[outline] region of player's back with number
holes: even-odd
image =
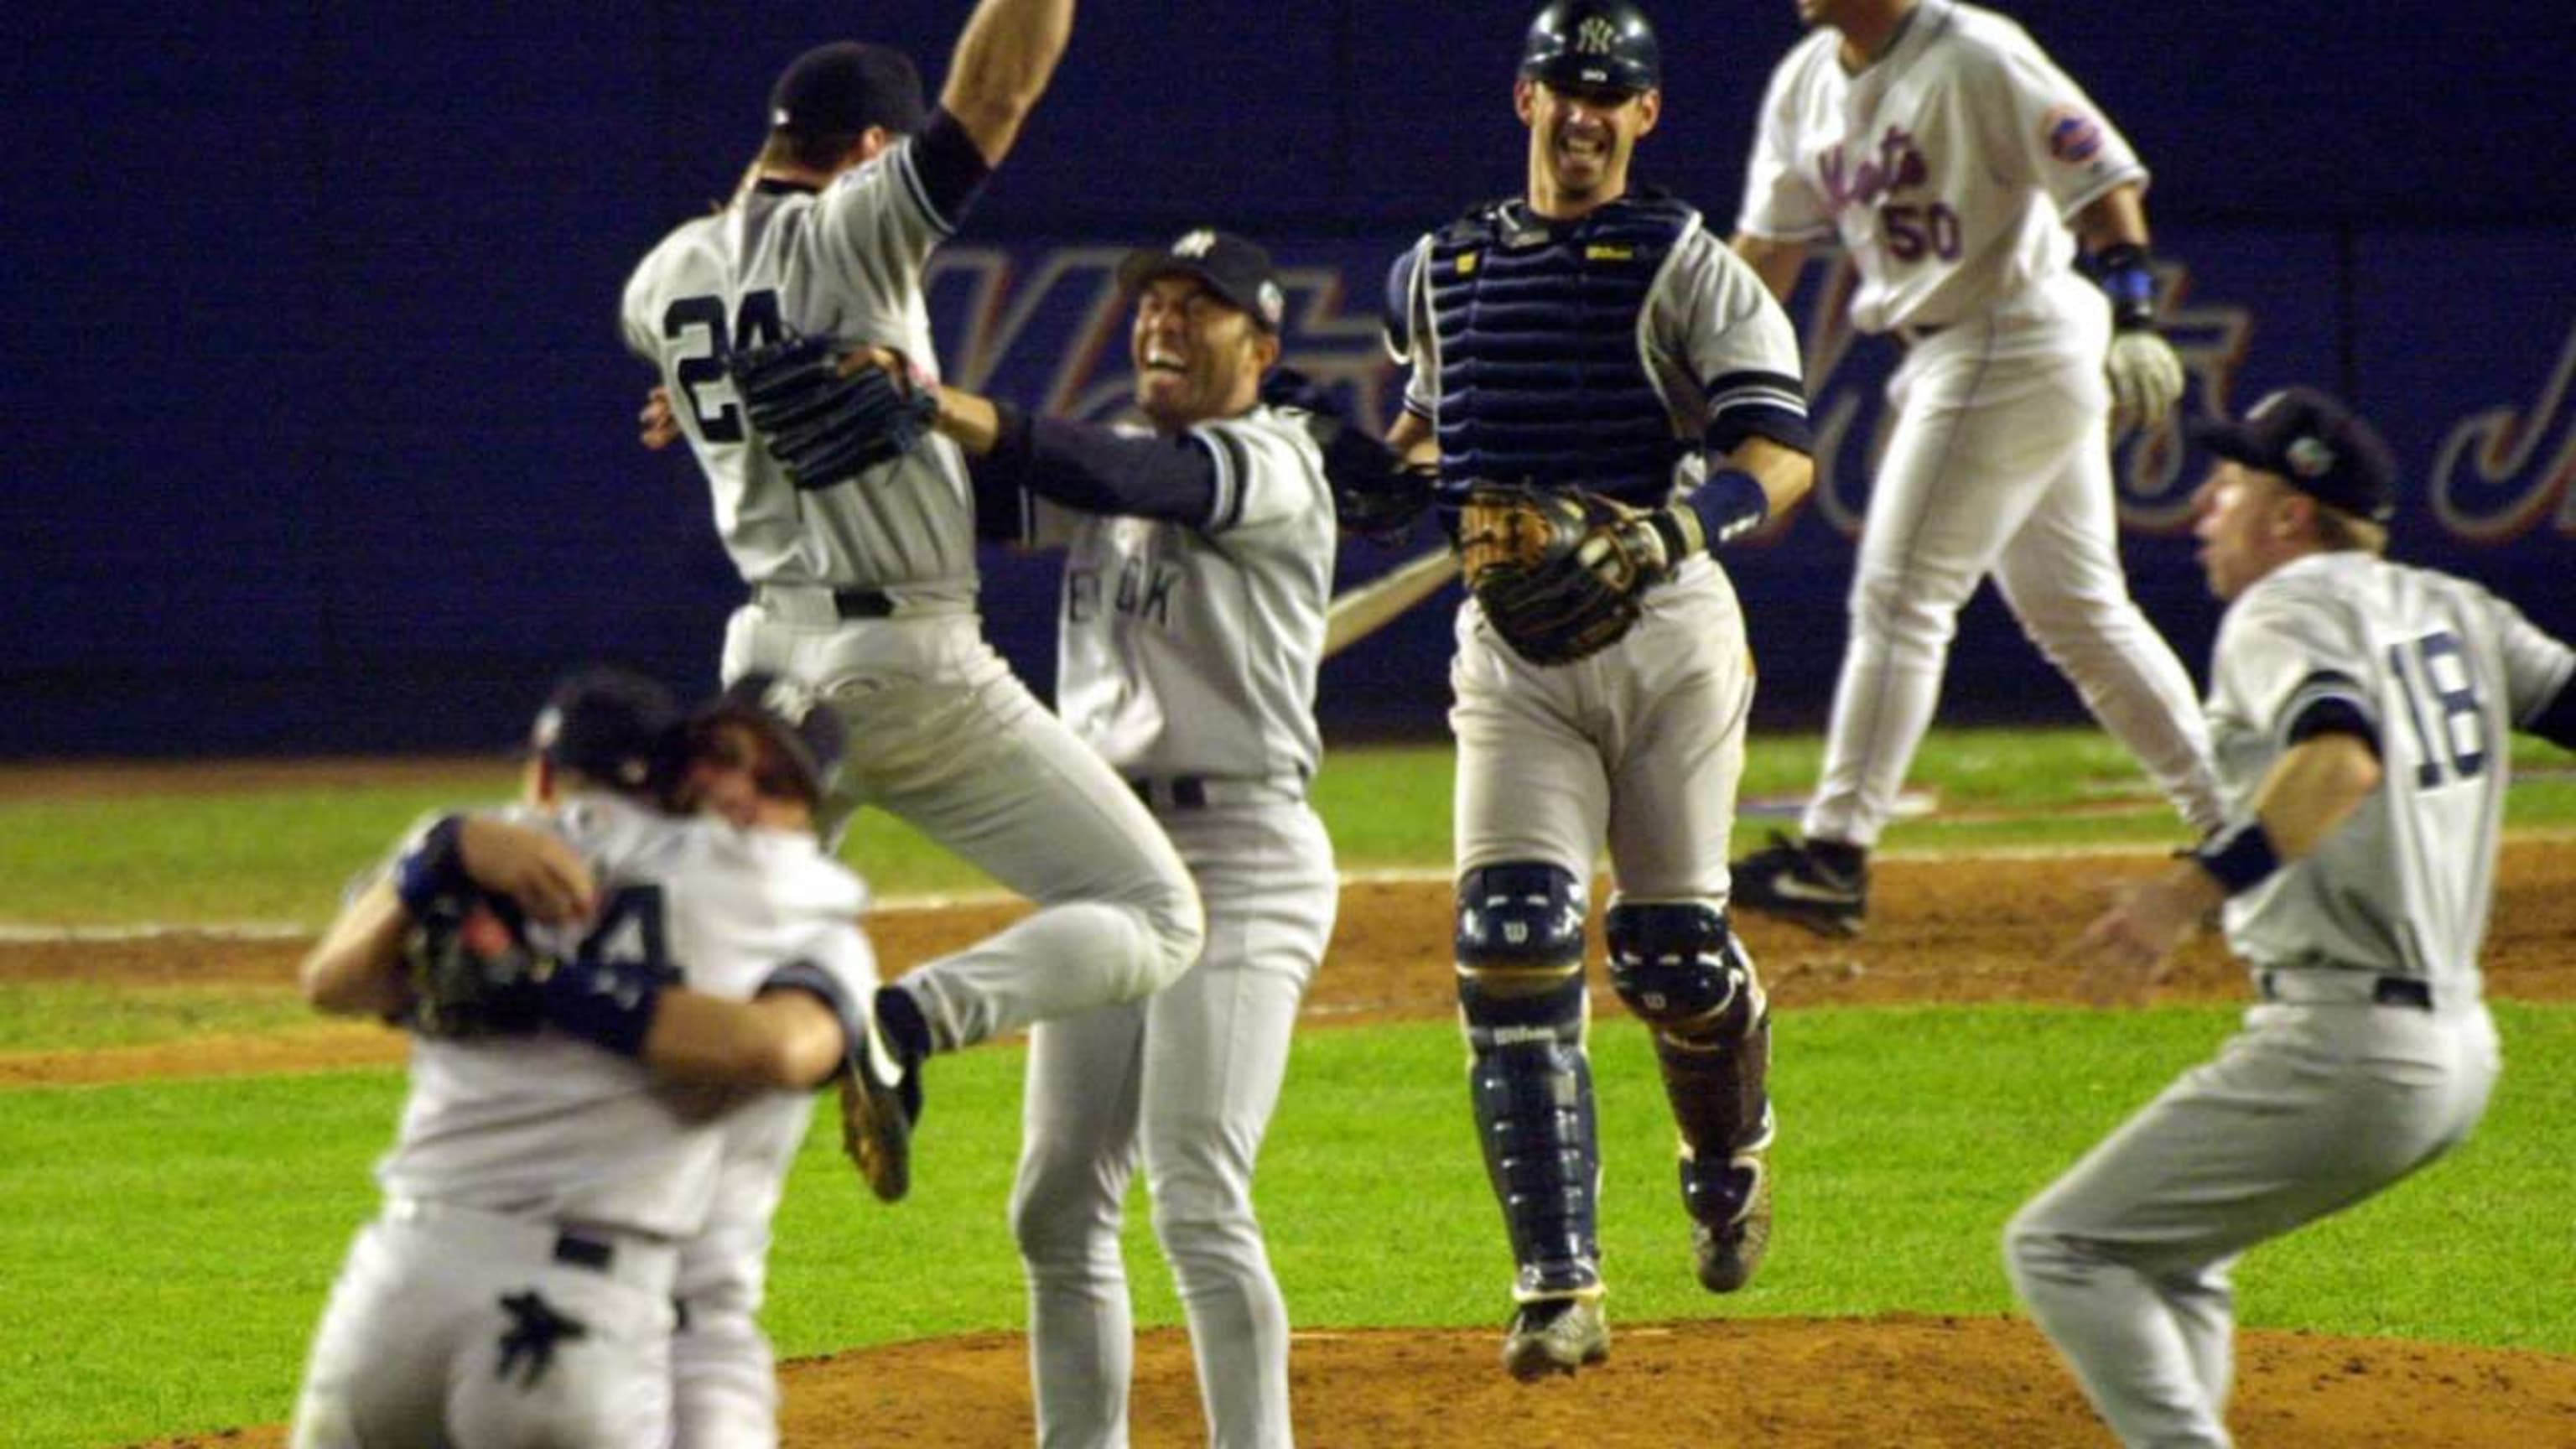
[[[2386,772],[2380,790],[2315,855],[2312,870],[2284,873],[2230,905],[2230,937],[2250,960],[2279,960],[2315,954],[2437,981],[2476,962],[2487,926],[2509,774],[2509,736],[2557,695],[2572,666],[2568,653],[2510,605],[2475,584],[2357,552],[2333,552],[2288,565],[2246,591],[2222,624],[2210,712],[2218,767],[2229,796],[2252,789],[2285,746],[2268,722],[2297,716],[2307,700],[2348,695],[2374,727]]]
[[[887,463],[863,501],[853,489],[823,490],[801,501],[790,477],[752,434],[722,362],[727,353],[776,341],[791,332],[864,337],[900,351],[934,377],[936,362],[920,280],[932,249],[950,227],[923,198],[911,141],[903,141],[820,191],[760,182],[725,211],[684,223],[646,258],[629,283],[622,310],[626,341],[660,371],[676,420],[712,486],[718,529],[746,583],[952,583],[972,594],[971,512],[965,507],[962,465],[945,439]]]

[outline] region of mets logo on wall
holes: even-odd
[[[2051,155],[2059,162],[2072,165],[2089,161],[2099,152],[2104,140],[2102,127],[2089,113],[2069,106],[2056,106],[2047,112],[2042,121],[2042,133]]]

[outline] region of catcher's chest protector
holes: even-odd
[[[1444,477],[1574,485],[1643,507],[1664,503],[1680,451],[1667,407],[1646,366],[1640,332],[1652,289],[1676,243],[1697,220],[1689,205],[1669,198],[1628,196],[1570,223],[1547,223],[1516,202],[1481,208],[1434,234],[1425,279],[1438,354],[1438,432]]]

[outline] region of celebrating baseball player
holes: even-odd
[[[1531,22],[1513,97],[1528,134],[1526,193],[1478,207],[1421,239],[1392,269],[1389,348],[1412,376],[1390,443],[1409,454],[1434,452],[1471,595],[1458,616],[1451,721],[1457,744],[1455,961],[1477,1127],[1517,1268],[1503,1365],[1523,1381],[1601,1361],[1609,1349],[1595,1212],[1599,1173],[1582,964],[1591,867],[1606,837],[1617,887],[1606,920],[1612,986],[1650,1029],[1681,1139],[1681,1187],[1701,1282],[1717,1293],[1741,1288],[1757,1266],[1770,1233],[1768,1013],[1753,964],[1729,929],[1726,858],[1754,680],[1741,609],[1710,549],[1796,502],[1811,483],[1810,442],[1793,328],[1752,271],[1707,233],[1695,208],[1628,181],[1633,149],[1661,118],[1659,48],[1646,18],[1625,0],[1555,0]]]
[[[2261,1002],[2215,1059],[2183,1076],[2014,1217],[2004,1243],[2013,1284],[2112,1429],[2129,1446],[2223,1446],[2232,1361],[2231,1265],[2248,1248],[2360,1201],[2414,1172],[2466,1137],[2483,1114],[2499,1070],[2498,1039],[2482,998],[2478,956],[2489,917],[2514,728],[2576,747],[2576,654],[2477,585],[2380,557],[2393,508],[2394,462],[2375,432],[2329,397],[2292,388],[2204,435],[2220,462],[2192,499],[2209,588],[2229,604],[2216,641],[2208,712],[2228,821],[2194,856],[2133,887],[2074,944],[2087,995],[2104,1002],[2142,996],[2166,955],[2208,911],[2222,908],[2229,947],[2248,964]]]
[[[1251,1173],[1282,1083],[1298,1006],[1330,938],[1339,896],[1330,841],[1305,795],[1322,753],[1313,711],[1335,552],[1335,520],[1317,439],[1340,432],[1339,420],[1261,403],[1264,374],[1277,359],[1284,294],[1263,249],[1232,234],[1203,229],[1127,258],[1119,279],[1135,299],[1130,352],[1145,430],[1030,417],[1009,405],[942,389],[937,424],[971,454],[980,531],[990,540],[1067,549],[1059,655],[1059,705],[1066,720],[1148,803],[1194,874],[1207,910],[1207,948],[1191,971],[1154,997],[1039,1024],[1032,1030],[1013,1224],[1028,1275],[1038,1441],[1051,1449],[1124,1449],[1132,1362],[1130,1307],[1119,1247],[1123,1198],[1141,1149],[1156,1233],[1187,1314],[1211,1445],[1283,1449],[1293,1442],[1288,1391],[1288,1318],[1253,1208]]]
[[[869,394],[895,411],[866,447],[805,449],[852,425],[832,366],[845,338],[893,347],[923,380],[937,377],[921,283],[926,261],[1009,150],[1067,43],[1072,0],[980,0],[960,38],[938,107],[924,110],[912,62],[887,48],[845,42],[806,52],[776,82],[768,142],[731,206],[679,228],[644,260],[627,287],[623,315],[628,344],[657,365],[673,418],[711,484],[719,530],[752,596],[729,621],[722,671],[730,680],[758,668],[810,683],[854,724],[838,809],[873,803],[900,816],[1042,908],[993,939],[919,968],[881,993],[877,1016],[907,1065],[1046,1018],[1143,995],[1174,980],[1198,956],[1203,918],[1189,875],[1155,821],[1124,783],[1031,695],[983,640],[978,620],[971,493],[956,445],[927,431],[929,395]],[[782,464],[778,445],[793,445],[804,466]]]
[[[707,1225],[724,1146],[720,1098],[674,1092],[672,1084],[797,1091],[854,1071],[880,1096],[896,1091],[865,1017],[875,969],[855,926],[856,881],[815,853],[798,870],[728,825],[668,817],[655,808],[656,764],[676,714],[657,684],[619,671],[591,671],[566,681],[537,720],[523,813],[505,817],[448,815],[414,833],[381,878],[357,893],[302,966],[306,995],[324,1012],[388,1016],[414,1028],[410,1091],[393,1151],[378,1165],[386,1206],[354,1243],[314,1343],[291,1438],[301,1446],[656,1444],[669,1432],[680,1244]],[[679,986],[683,965],[712,990]]]
[[[1736,901],[1826,934],[1858,935],[1866,915],[1867,863],[1934,710],[1958,610],[1989,573],[2022,626],[2105,726],[2133,752],[2192,826],[2204,832],[2219,820],[2207,746],[2184,668],[2129,597],[2119,557],[2106,416],[2152,425],[2166,414],[2184,384],[2179,360],[2155,331],[2156,295],[2141,197],[2148,174],[2098,109],[2011,20],[1954,0],[1799,0],[1799,16],[1816,29],[1776,69],[1763,104],[1733,247],[1785,301],[1811,244],[1838,239],[1860,275],[1850,314],[1858,331],[1892,336],[1906,351],[1886,391],[1895,420],[1870,494],[1849,606],[1851,630],[1832,706],[1822,777],[1801,832],[1734,864]]]

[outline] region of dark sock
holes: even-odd
[[[1835,875],[1847,879],[1857,879],[1866,870],[1867,848],[1843,842],[1809,838],[1804,845],[1809,855]]]
[[[874,996],[874,1012],[879,1031],[896,1052],[907,1071],[933,1054],[934,1044],[926,1016],[910,993],[897,985],[881,985]]]

